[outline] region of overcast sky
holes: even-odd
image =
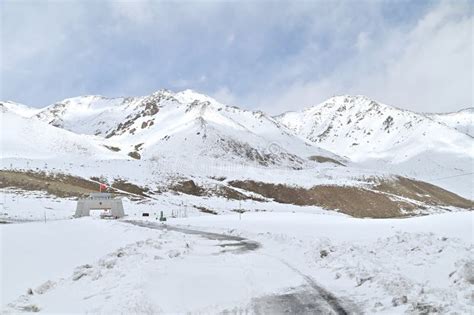
[[[174,2],[136,1],[65,1],[1,1],[1,65],[0,100],[11,100],[38,107],[69,97],[88,94],[99,94],[107,96],[130,96],[145,95],[162,88],[178,91],[189,88],[212,96],[222,102],[251,109],[261,109],[274,114],[317,104],[334,95],[347,94],[363,94],[385,103],[416,111],[443,112],[473,106],[473,4],[468,1],[288,1],[229,1],[225,2],[207,1]]]

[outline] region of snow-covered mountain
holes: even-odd
[[[56,158],[79,159],[89,158],[90,159],[109,159],[124,158],[118,153],[112,152],[102,145],[101,140],[89,136],[76,134],[67,130],[55,127],[32,117],[30,118],[18,115],[18,113],[25,115],[34,114],[34,110],[8,102],[9,106],[5,106],[5,103],[0,103],[0,108],[1,134],[0,138],[1,158],[20,158],[43,159]]]
[[[472,177],[474,152],[474,140],[469,134],[456,130],[453,121],[459,121],[459,129],[468,124],[472,110],[462,111],[454,114],[438,115],[421,114],[397,108],[377,102],[365,96],[336,96],[318,105],[296,112],[287,112],[275,118],[301,137],[311,141],[322,148],[338,154],[369,168],[383,169],[396,173],[419,178],[468,195],[473,195],[473,181]],[[449,127],[447,121],[453,123]],[[446,122],[439,122],[444,118]]]
[[[467,108],[459,111],[450,113],[434,114],[426,114],[426,116],[434,120],[444,124],[461,132],[474,137],[474,108],[470,107],[472,108]]]
[[[148,96],[111,98],[100,96],[85,96],[66,99],[39,110],[11,102],[2,103],[4,119],[8,131],[2,139],[3,157],[50,158],[66,154],[70,156],[89,156],[98,160],[116,159],[150,161],[159,161],[168,167],[173,162],[177,172],[186,177],[195,172],[182,173],[192,165],[200,165],[207,170],[199,175],[212,176],[224,175],[215,170],[217,165],[226,165],[226,175],[237,174],[233,167],[239,166],[240,172],[252,174],[251,168],[240,168],[241,165],[287,170],[306,170],[305,173],[271,173],[253,174],[251,179],[298,184],[321,183],[320,172],[324,167],[346,167],[344,175],[323,175],[333,183],[346,183],[353,176],[377,176],[390,173],[421,179],[472,198],[472,176],[465,175],[473,172],[473,138],[462,131],[461,125],[467,127],[472,110],[444,115],[420,114],[379,103],[364,96],[339,96],[313,107],[272,117],[260,111],[250,111],[222,104],[210,97],[188,90],[176,93],[166,90],[160,90]],[[456,118],[439,121],[447,116]],[[447,126],[454,121],[460,122],[456,125]]]
[[[472,137],[431,116],[401,110],[361,97],[336,97],[316,107],[275,117],[224,105],[207,96],[190,91],[175,93],[163,90],[144,97],[114,98],[87,96],[68,99],[39,110],[11,102],[0,103],[0,223],[39,221],[26,224],[3,224],[2,232],[3,293],[0,307],[8,313],[41,312],[168,313],[225,313],[239,311],[275,314],[285,311],[323,313],[388,313],[438,311],[467,313],[470,309],[470,296],[451,293],[468,291],[472,286],[471,258],[473,193],[472,170]],[[114,221],[85,218],[72,220],[77,198],[98,190],[102,183],[123,202],[127,219]],[[200,297],[196,298],[196,287],[183,293],[182,288],[195,279],[202,284]],[[154,295],[131,294],[137,286]],[[222,284],[222,278],[229,278],[234,285]],[[267,270],[277,271],[281,277],[273,277]],[[158,221],[160,216],[167,218],[166,226]],[[367,218],[392,218],[388,220],[371,220]]]
[[[161,90],[149,96],[130,98],[114,98],[110,99],[99,96],[89,96],[67,99],[47,107],[33,116],[54,126],[60,127],[75,133],[102,137],[108,145],[133,157],[148,158],[158,158],[163,155],[206,156],[217,158],[228,158],[232,160],[248,160],[265,165],[284,164],[299,168],[310,156],[324,156],[334,159],[339,159],[336,155],[326,151],[295,135],[273,118],[260,111],[252,112],[224,105],[207,96],[188,90],[176,94],[166,90]]]
[[[22,104],[10,101],[6,101],[4,102],[0,101],[0,107],[3,113],[7,110],[18,115],[25,117],[30,117],[40,112],[43,109],[30,107]]]
[[[363,96],[338,96],[330,99],[323,103],[299,112],[290,112],[277,116],[278,120],[299,135],[319,145],[324,148],[358,161],[366,160],[371,158],[388,159],[394,162],[401,162],[427,150],[447,151],[460,154],[468,152],[468,145],[472,144],[472,139],[448,126],[432,120],[424,115],[392,107],[375,101]]]

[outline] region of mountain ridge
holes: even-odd
[[[184,93],[193,95],[196,99],[210,99],[216,102],[221,103],[212,97],[194,90],[188,89],[178,92],[174,92],[168,89],[160,89],[150,94],[142,96],[114,96],[112,97],[99,94],[89,94],[76,96],[67,98],[42,107],[38,107],[16,102],[12,100],[0,100],[0,104],[13,104],[23,106],[35,110],[42,111],[49,107],[53,106],[53,105],[76,99],[89,98],[98,98],[107,100],[124,99],[134,99],[143,98],[158,93],[168,93],[175,94]],[[274,115],[269,115],[267,116],[276,117],[281,116],[287,113],[302,111],[316,107],[327,102],[332,99],[344,97],[359,98],[365,98],[380,104],[402,111],[406,111],[423,115],[447,115],[466,112],[473,113],[474,111],[474,107],[472,106],[465,107],[458,110],[447,112],[424,112],[407,109],[392,105],[388,105],[365,95],[359,94],[342,94],[340,95],[336,95],[321,102],[314,105],[304,106],[297,110],[290,110]],[[227,106],[240,109],[242,107],[220,103]],[[260,109],[256,109],[254,110],[247,110],[249,111],[266,113]]]
[[[90,141],[109,149],[115,158],[155,160],[179,159],[184,161],[190,157],[205,164],[212,160],[222,163],[241,163],[248,165],[256,163],[264,167],[280,167],[294,169],[310,169],[321,161],[332,161],[338,165],[349,165],[376,170],[389,170],[394,173],[425,180],[462,175],[472,172],[473,148],[472,138],[469,134],[470,121],[471,109],[445,115],[420,113],[398,108],[378,102],[366,96],[337,96],[317,105],[275,116],[271,116],[260,110],[252,111],[222,104],[212,97],[189,90],[178,92],[160,90],[146,96],[110,98],[98,95],[69,98],[37,110],[12,102],[0,102],[1,106],[17,113],[69,131],[75,134],[90,137]],[[436,184],[473,196],[466,189],[473,186],[468,179],[458,183],[448,181]]]

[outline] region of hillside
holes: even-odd
[[[40,120],[75,133],[100,136],[111,146],[136,158],[158,158],[171,155],[194,156],[200,157],[206,155],[212,158],[221,158],[246,162],[256,162],[263,165],[282,164],[293,167],[301,167],[310,156],[324,156],[334,159],[339,159],[336,155],[309,144],[289,132],[271,117],[261,112],[252,112],[221,104],[209,97],[189,90],[177,93],[162,90],[145,97],[125,98],[114,98],[110,99],[98,96],[89,96],[67,99],[47,107],[34,116]]]
[[[9,158],[16,158],[40,160],[46,160],[54,158],[75,160],[87,158],[90,159],[109,159],[124,158],[119,154],[112,152],[104,147],[99,140],[89,136],[76,134],[72,132],[59,128],[50,125],[34,118],[26,118],[18,115],[0,103],[0,120],[2,123],[2,133],[0,139],[1,155],[2,159]],[[21,113],[31,112],[27,110]]]
[[[188,90],[176,93],[162,89],[146,97],[108,98],[100,96],[85,96],[67,99],[39,110],[11,102],[1,108],[7,132],[2,137],[2,169],[0,173],[0,187],[32,193],[43,191],[55,198],[79,196],[95,189],[98,181],[104,182],[133,199],[143,202],[163,205],[172,200],[206,213],[225,213],[240,208],[242,200],[249,211],[264,209],[269,212],[283,205],[303,211],[309,207],[320,207],[360,217],[396,217],[471,208],[472,202],[456,194],[472,199],[469,182],[472,177],[465,176],[472,164],[472,153],[468,150],[473,138],[426,116],[380,104],[365,97],[337,97],[305,110],[272,117],[260,111],[250,111],[222,104],[207,96]],[[454,174],[462,174],[451,183],[436,183],[432,178]],[[418,180],[429,180],[431,185]]]
[[[436,121],[444,124],[459,131],[468,135],[474,138],[474,108],[469,108],[465,109],[455,112],[451,113],[435,114],[426,114],[426,116]]]
[[[435,121],[426,115],[403,110],[380,103],[363,96],[339,96],[330,99],[316,106],[310,107],[298,112],[289,112],[276,117],[276,119],[300,136],[323,148],[356,162],[365,167],[385,170],[430,181],[445,188],[453,190],[466,196],[473,196],[472,176],[462,178],[456,177],[473,172],[472,165],[474,154],[472,137],[442,123]],[[449,177],[456,176],[455,180],[435,182],[438,178]]]
[[[10,101],[6,101],[4,102],[0,101],[0,107],[2,111],[3,112],[8,111],[7,110],[13,113],[23,117],[30,117],[34,115],[35,115],[43,109],[31,107],[21,104]]]
[[[466,149],[467,145],[472,143],[471,139],[447,126],[435,122],[424,115],[392,107],[375,101],[363,96],[339,96],[330,99],[316,106],[308,108],[300,112],[289,112],[276,117],[276,119],[299,135],[327,149],[349,157],[354,160],[361,161],[371,158],[387,159],[397,163],[412,157],[426,150],[438,149],[442,151],[447,146],[451,152],[468,152]]]

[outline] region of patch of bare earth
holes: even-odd
[[[114,152],[119,152],[121,149],[118,147],[106,145],[103,146],[110,150]]]
[[[219,214],[215,211],[214,211],[202,206],[194,206],[194,208],[198,209],[200,212],[210,214],[215,215]]]
[[[141,155],[136,151],[131,151],[133,152],[129,152],[128,155],[129,156],[134,159],[139,160],[141,159]]]
[[[173,191],[196,196],[216,196],[234,200],[247,200],[249,199],[257,201],[264,202],[265,199],[253,196],[249,196],[231,187],[221,184],[210,187],[202,187],[197,184],[192,180],[182,180],[169,187]]]
[[[126,192],[145,197],[148,197],[149,189],[137,185],[129,182],[123,179],[117,178],[119,179],[114,179],[114,181],[111,186],[112,187]]]
[[[345,166],[345,164],[341,163],[341,162],[331,158],[322,156],[310,156],[308,159],[312,161],[315,161],[319,163],[331,163],[342,166]]]
[[[186,194],[198,196],[203,196],[207,195],[205,189],[197,185],[196,184],[193,180],[184,180],[178,182],[170,187],[170,189],[176,192],[180,192]]]
[[[256,193],[279,202],[304,206],[319,206],[327,209],[334,210],[356,217],[363,217],[384,218],[410,216],[416,214],[416,210],[422,210],[428,206],[455,207],[473,210],[474,202],[431,184],[398,176],[395,180],[378,180],[371,189],[359,187],[320,185],[308,188],[258,182],[249,180],[243,181],[229,181],[230,186],[236,187]]]
[[[87,195],[92,192],[98,190],[98,184],[85,179],[64,174],[50,174],[43,172],[23,171],[8,171],[2,170],[0,173],[0,188],[5,188],[10,187],[17,188],[29,191],[44,191],[58,197],[77,197]]]
[[[400,196],[428,204],[428,205],[449,206],[457,207],[467,209],[474,209],[474,202],[437,186],[424,182],[399,176],[397,176],[395,180],[378,180],[374,189],[384,192]]]
[[[292,204],[303,206],[319,206],[327,209],[334,210],[356,217],[367,217],[382,218],[399,217],[415,209],[416,205],[403,201],[397,200],[393,200],[385,194],[362,188],[345,186],[318,185],[308,189],[301,187],[294,187],[281,184],[274,184],[251,181],[230,181],[229,185],[257,193],[267,198],[271,198],[277,202]]]
[[[107,183],[106,178],[96,177],[91,177],[91,180],[85,178],[59,173],[53,173],[26,171],[12,171],[0,170],[0,188],[15,188],[30,191],[43,191],[55,196],[63,198],[88,196],[91,192],[97,192],[99,189],[99,184],[96,182]],[[146,197],[147,189],[126,181],[120,178],[114,180],[110,186],[132,194]]]

